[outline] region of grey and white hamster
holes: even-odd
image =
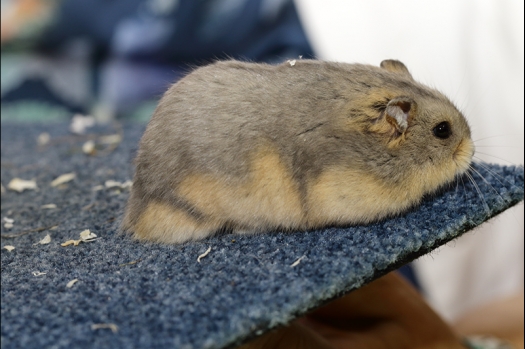
[[[204,238],[224,228],[243,233],[277,230],[304,230],[333,225],[363,224],[401,213],[418,203],[424,195],[434,191],[468,169],[474,150],[467,121],[454,105],[441,93],[415,81],[403,63],[395,60],[384,60],[379,67],[369,65],[337,63],[312,60],[298,60],[275,65],[222,61],[196,69],[171,87],[161,99],[141,140],[135,163],[136,169],[132,189],[121,227],[138,239],[167,243],[177,243]]]

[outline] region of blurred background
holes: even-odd
[[[148,120],[157,101],[169,85],[197,66],[219,59],[233,58],[261,62],[276,63],[292,57],[312,58],[313,52],[301,26],[294,5],[291,1],[239,0],[212,0],[200,1],[178,0],[2,0],[2,119],[49,120],[64,120],[72,113],[92,114],[101,123],[115,118]]]
[[[260,62],[277,63],[288,59],[311,58],[378,65],[383,59],[394,58],[404,62],[416,80],[439,89],[451,98],[469,119],[477,149],[476,159],[503,164],[524,164],[524,5],[522,1],[504,0],[442,0],[438,1],[386,0],[199,0],[1,0],[1,122],[43,122],[68,121],[75,115],[91,115],[100,123],[116,120],[148,121],[161,94],[175,81],[192,69],[217,59],[233,58]],[[504,297],[522,290],[524,269],[523,205],[493,220],[482,228],[415,262],[414,268],[427,299],[446,319],[453,320],[466,311],[498,297]]]

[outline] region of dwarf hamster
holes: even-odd
[[[177,243],[204,238],[222,229],[243,233],[277,230],[305,230],[334,225],[364,224],[401,213],[419,202],[425,194],[432,192],[468,169],[474,150],[467,121],[454,105],[441,93],[415,81],[403,63],[395,60],[385,60],[379,66],[339,63],[311,60],[297,60],[275,65],[228,61],[220,61],[197,69],[169,88],[160,101],[143,135],[135,161],[136,169],[132,189],[121,227],[139,239],[167,243]]]

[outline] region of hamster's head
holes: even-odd
[[[452,181],[457,176],[463,173],[469,168],[474,151],[470,129],[466,119],[448,98],[440,92],[416,82],[402,63],[398,61],[389,60],[382,62],[378,72],[383,75],[384,84],[371,92],[367,99],[368,116],[366,124],[366,132],[375,135],[375,139],[383,145],[383,154],[371,157],[375,174],[393,184],[399,184],[413,191],[413,197],[422,196],[436,190],[441,186]]]

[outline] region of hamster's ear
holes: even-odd
[[[417,107],[415,101],[408,97],[401,96],[391,99],[386,105],[377,118],[373,119],[374,121],[368,130],[377,133],[384,135],[387,135],[390,140],[401,140],[405,138],[400,136],[404,135],[411,121],[412,116]],[[397,144],[396,142],[391,144]]]
[[[406,130],[408,126],[409,118],[411,110],[415,104],[413,100],[407,97],[398,97],[389,101],[386,107],[385,112],[385,117],[386,121],[394,127],[398,134],[403,134]]]
[[[405,65],[401,62],[397,60],[384,60],[380,63],[380,67],[388,71],[396,73],[404,76],[408,78],[413,80],[413,79],[410,73]]]

